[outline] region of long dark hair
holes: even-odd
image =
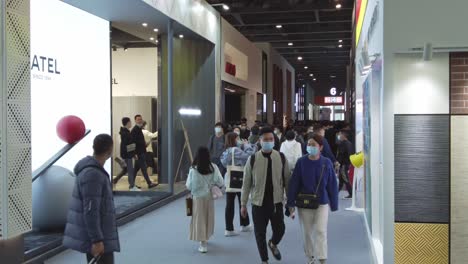
[[[194,159],[192,166],[192,168],[197,169],[199,173],[203,175],[207,175],[212,173],[214,172],[214,168],[211,162],[210,158],[210,154],[208,148],[202,146],[198,148],[197,153]]]
[[[236,147],[237,145],[237,139],[238,135],[237,134],[233,132],[230,132],[226,134],[225,139],[225,147],[226,149],[232,147]]]

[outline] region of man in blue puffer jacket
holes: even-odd
[[[120,247],[116,222],[112,188],[109,175],[103,167],[105,163],[111,156],[113,149],[113,141],[110,135],[102,134],[95,137],[93,145],[94,154],[85,158],[78,162],[74,169],[75,175],[77,175],[72,199],[68,213],[66,227],[63,241],[63,245],[68,248],[87,254],[87,258],[88,262],[95,257],[100,256],[99,264],[103,264],[114,263],[114,257],[113,252],[120,252]]]

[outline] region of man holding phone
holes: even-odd
[[[100,264],[114,264],[114,252],[120,252],[120,246],[117,228],[112,188],[110,177],[104,168],[104,165],[111,156],[113,151],[113,141],[111,136],[106,134],[99,134],[94,140],[93,146],[94,152],[93,156],[88,156],[77,163],[74,170],[76,177],[75,186],[73,191],[72,200],[68,211],[67,222],[64,235],[63,244],[66,248],[72,249],[86,254],[88,262]],[[93,259],[100,259],[93,262]]]

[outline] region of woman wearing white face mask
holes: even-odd
[[[249,144],[246,140],[241,140],[238,134],[234,132],[226,134],[226,143],[225,147],[226,149],[221,156],[221,162],[226,169],[230,165],[244,167],[249,157],[257,151],[256,145]],[[228,237],[239,235],[234,229],[233,220],[234,222],[235,208],[235,204],[236,196],[240,206],[241,192],[233,191],[229,191],[229,188],[226,193],[226,198],[225,221],[226,223],[225,236]],[[247,232],[251,231],[250,220],[248,216],[244,218],[240,216],[240,212],[239,214],[240,218],[241,232]]]
[[[301,158],[297,161],[293,174],[289,183],[287,208],[289,207],[290,217],[294,219],[295,215],[295,207],[298,207],[298,212],[304,238],[304,250],[310,264],[314,263],[315,259],[319,260],[321,264],[326,263],[327,257],[327,230],[329,209],[335,212],[338,208],[338,193],[337,182],[332,162],[320,154],[323,147],[323,137],[319,135],[315,134],[308,140],[307,149],[308,155]]]

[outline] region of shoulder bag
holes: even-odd
[[[226,192],[241,192],[242,190],[243,181],[244,175],[244,167],[242,166],[235,166],[235,148],[232,148],[232,160],[231,165],[227,165],[227,171],[225,176],[225,180]]]
[[[311,194],[299,193],[296,199],[295,203],[298,208],[307,209],[316,209],[319,207],[320,203],[320,196],[318,193],[323,176],[324,171],[325,167],[325,163],[324,165],[323,163],[320,178],[315,193]]]
[[[211,183],[204,178],[207,176],[200,175],[200,177],[202,177],[207,184],[210,190],[211,195],[214,200],[218,199],[223,197],[223,194],[220,188],[216,185]]]

